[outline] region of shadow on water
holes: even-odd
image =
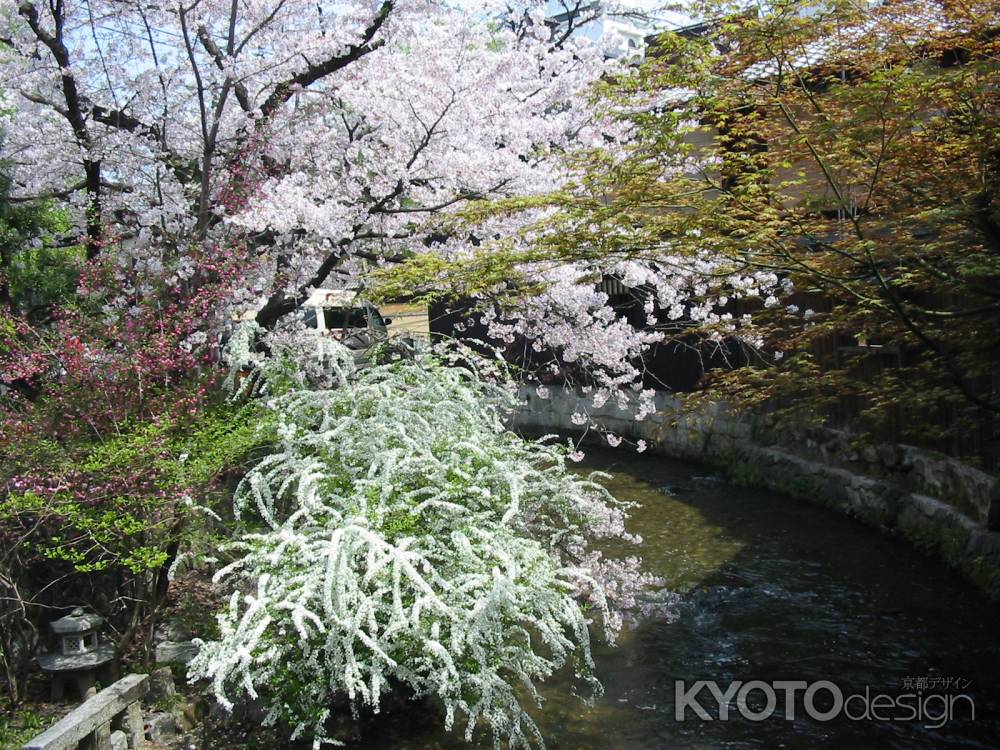
[[[614,473],[607,485],[620,497],[637,501],[630,527],[645,538],[640,551],[648,569],[664,577],[681,596],[676,621],[647,621],[622,637],[618,647],[597,649],[598,671],[607,692],[591,709],[572,697],[566,683],[547,686],[545,706],[534,713],[551,749],[608,750],[787,748],[1000,748],[1000,608],[939,562],[925,558],[905,544],[824,509],[772,493],[733,487],[693,464],[621,451],[591,449],[583,467]],[[955,704],[956,718],[935,729],[932,721],[814,720],[803,716],[800,691],[795,721],[783,719],[784,696],[779,692],[779,714],[758,722],[745,719],[733,707],[728,721],[701,721],[688,708],[686,721],[675,720],[674,680],[715,680],[724,689],[731,680],[830,680],[845,694],[913,693],[924,677],[929,681],[924,693],[965,692],[975,701],[975,721],[969,720],[968,703]],[[411,711],[377,717],[365,728],[361,749],[426,750],[467,747],[460,738],[443,732],[431,712]],[[703,689],[699,701],[712,716],[719,716],[716,701]],[[822,710],[828,694],[821,691],[815,703]]]

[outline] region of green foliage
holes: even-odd
[[[134,505],[127,497],[117,498],[99,508],[88,507],[75,501],[70,495],[60,495],[51,499],[44,507],[45,514],[59,518],[58,530],[47,538],[25,542],[28,550],[35,549],[43,558],[69,563],[78,574],[106,570],[116,565],[134,574],[158,569],[167,561],[168,555],[158,544],[144,544],[143,541],[152,537],[153,525],[145,518],[144,507]],[[30,493],[23,496],[11,495],[0,508],[0,520],[14,513],[24,513],[28,508],[37,513],[40,509],[41,499]],[[95,549],[100,550],[105,554],[94,556]]]
[[[471,297],[486,293],[508,284],[515,285],[523,294],[529,294],[538,287],[520,270],[524,265],[546,260],[545,254],[536,250],[517,248],[499,243],[492,246],[490,252],[477,255],[471,258],[451,259],[429,253],[415,255],[404,263],[376,270],[368,276],[371,299],[378,301],[407,296],[420,304],[440,299]],[[483,211],[478,205],[474,205],[458,215],[461,220],[473,221]],[[520,210],[528,207],[523,199],[504,204],[508,210]],[[490,204],[490,210],[499,210],[500,203]]]
[[[215,483],[229,471],[239,475],[256,450],[273,439],[273,417],[253,402],[236,408],[226,404],[212,408],[184,423],[168,420],[142,424],[93,447],[63,446],[61,453],[49,445],[42,445],[34,457],[55,458],[45,471],[49,476],[72,475],[72,487],[51,489],[52,482],[21,492],[10,492],[0,498],[0,526],[27,528],[34,522],[38,524],[22,542],[24,554],[66,565],[77,573],[121,570],[135,576],[159,570],[171,562],[177,543],[195,533],[199,526],[189,524],[201,504],[212,502]]]
[[[254,402],[242,405],[223,404],[210,407],[189,421],[164,420],[144,423],[95,447],[78,462],[79,469],[97,474],[141,467],[148,469],[156,478],[157,486],[164,489],[175,487],[200,487],[209,485],[227,471],[239,471],[256,450],[272,439],[275,422],[273,415]]]
[[[35,736],[43,731],[47,724],[46,718],[33,710],[25,709],[18,710],[7,709],[0,711],[0,748],[15,748],[25,744]]]
[[[704,285],[732,276],[767,273],[784,286],[784,299],[741,298],[733,289],[695,299],[735,318],[751,317],[757,335],[742,342],[746,366],[708,376],[713,396],[748,408],[766,402],[790,414],[827,416],[846,411],[855,428],[880,431],[882,437],[940,447],[993,428],[1000,406],[995,377],[1000,358],[1000,154],[1000,24],[994,3],[978,0],[960,5],[925,2],[862,4],[785,0],[754,11],[742,4],[712,1],[698,5],[701,17],[716,19],[697,34],[663,34],[644,65],[627,76],[605,78],[594,91],[609,117],[633,125],[631,141],[575,153],[569,160],[570,180],[550,196],[470,207],[470,219],[546,207],[545,218],[525,231],[527,250],[510,252],[511,238],[484,244],[474,258],[455,263],[420,258],[382,275],[387,291],[455,288],[471,295],[513,282],[518,296],[529,292],[515,283],[527,269],[600,258],[608,265],[629,259],[671,271],[673,259],[706,258],[714,263]],[[728,323],[704,325],[682,319],[673,327],[660,319],[656,329],[686,345],[697,334],[718,339],[734,335]]]
[[[70,213],[53,201],[40,201],[25,203],[14,203],[7,199],[7,178],[0,178],[0,304],[8,305],[11,310],[24,314],[51,304],[68,300],[74,291],[79,268],[84,258],[83,247],[78,245],[66,245],[60,237],[68,234],[72,228]]]
[[[76,604],[90,606],[109,618],[126,643],[139,627],[150,628],[166,592],[170,569],[183,556],[209,556],[219,547],[212,508],[227,494],[227,488],[256,458],[256,452],[274,440],[274,417],[256,402],[236,404],[227,402],[208,407],[198,413],[171,416],[120,427],[114,435],[99,441],[79,436],[64,442],[53,439],[9,446],[0,501],[0,593],[18,606],[0,609],[0,630],[17,636],[0,640],[0,649],[13,697],[21,697],[36,638],[54,609]],[[198,632],[213,633],[211,626]]]

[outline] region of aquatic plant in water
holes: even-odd
[[[642,573],[638,559],[608,560],[592,546],[600,539],[640,541],[625,532],[625,507],[595,480],[569,471],[565,461],[568,448],[550,440],[528,441],[507,430],[504,419],[516,402],[499,368],[446,349],[427,349],[408,359],[358,369],[344,348],[325,342],[311,375],[289,365],[289,350],[278,350],[259,363],[260,394],[279,421],[276,449],[245,476],[234,497],[237,516],[257,525],[232,544],[239,557],[215,576],[234,589],[227,609],[219,615],[221,639],[203,644],[188,676],[209,679],[223,707],[244,696],[257,700],[267,709],[266,723],[287,722],[296,737],[313,737],[315,746],[336,740],[325,731],[334,706],[347,703],[354,713],[379,710],[381,698],[394,689],[440,706],[447,728],[459,721],[470,741],[478,725],[488,727],[495,743],[524,748],[545,745],[524,704],[540,700],[536,685],[560,669],[571,668],[589,698],[600,694],[590,647],[591,629],[613,641],[626,614],[654,579]],[[317,382],[317,361],[322,361],[326,382]]]

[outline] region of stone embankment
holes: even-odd
[[[629,409],[621,409],[611,401],[595,409],[589,397],[577,392],[550,388],[548,398],[541,398],[534,387],[524,386],[521,392],[523,407],[513,420],[522,430],[578,433],[581,429],[572,422],[573,413],[586,414],[607,430],[635,441],[644,440],[652,452],[719,466],[734,482],[778,491],[835,509],[907,540],[926,552],[937,555],[984,589],[992,598],[1000,599],[1000,480],[995,476],[942,455],[906,445],[861,445],[856,436],[828,429],[814,429],[795,436],[776,432],[765,415],[756,417],[735,413],[719,403],[698,411],[684,410],[679,400],[667,393],[656,394],[656,412],[637,422]]]

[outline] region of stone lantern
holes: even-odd
[[[61,700],[64,694],[66,681],[71,680],[75,685],[81,701],[85,700],[96,692],[95,683],[99,673],[107,670],[115,655],[114,644],[99,642],[98,631],[105,619],[98,615],[85,613],[82,608],[76,608],[70,614],[50,623],[50,627],[58,639],[58,651],[39,655],[37,659],[42,670],[53,675],[51,698],[53,702]]]

